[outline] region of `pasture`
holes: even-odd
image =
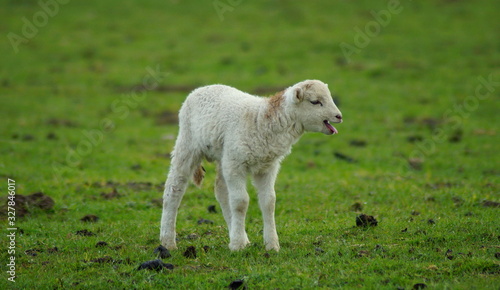
[[[121,1],[5,0],[0,11],[2,41],[0,45],[0,190],[2,198],[0,255],[2,267],[1,289],[160,289],[222,289],[239,279],[247,289],[363,288],[368,289],[497,289],[500,279],[500,225],[498,221],[500,203],[499,106],[500,73],[499,2],[494,0],[462,1],[307,1]],[[276,222],[281,245],[280,253],[265,251],[262,239],[262,220],[254,188],[248,183],[251,200],[247,218],[247,232],[253,245],[239,252],[230,252],[226,225],[214,196],[215,166],[205,161],[206,176],[201,189],[190,184],[180,208],[177,225],[178,249],[162,261],[174,265],[173,270],[137,270],[140,264],[157,258],[163,186],[169,167],[169,157],[177,132],[177,111],[192,88],[220,82],[265,97],[307,78],[327,82],[345,121],[337,126],[339,135],[305,134],[284,161],[276,183]],[[362,213],[376,217],[378,226],[357,227],[355,218]],[[16,200],[15,219],[13,213],[7,202]]]

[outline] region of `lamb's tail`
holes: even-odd
[[[195,185],[199,188],[201,187],[201,184],[204,178],[206,170],[202,167],[204,166],[199,165],[197,169],[195,170],[192,178]]]

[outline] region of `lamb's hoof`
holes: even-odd
[[[229,245],[229,249],[232,251],[237,251],[242,250],[247,247],[250,243],[249,241],[246,241],[242,243],[230,243]]]
[[[278,244],[267,244],[266,246],[266,250],[268,251],[275,250],[273,251],[279,252],[280,248],[280,245]]]
[[[166,249],[171,250],[176,250],[177,248],[175,240],[173,241],[172,241],[169,239],[161,238],[160,241],[161,241],[161,245],[165,247]]]

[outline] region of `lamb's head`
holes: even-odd
[[[285,99],[297,120],[296,121],[302,125],[305,131],[314,132],[321,132],[328,135],[338,133],[337,129],[330,124],[333,123],[342,123],[342,114],[335,104],[332,98],[329,90],[327,84],[317,80],[305,80],[307,81],[300,82],[289,88],[284,93]]]

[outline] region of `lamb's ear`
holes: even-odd
[[[294,88],[293,87],[292,94],[292,99],[294,103],[300,103],[303,99],[304,98],[304,94],[302,88],[298,87]]]

